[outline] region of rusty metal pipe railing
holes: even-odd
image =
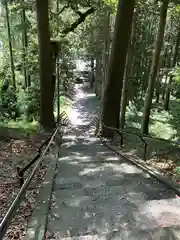
[[[57,122],[57,126],[54,132],[51,137],[50,137],[42,144],[38,150],[38,152],[31,162],[26,165],[23,169],[17,168],[19,179],[20,177],[20,183],[22,186],[16,197],[11,205],[8,210],[6,214],[0,224],[0,240],[2,240],[11,222],[11,221],[20,205],[20,204],[23,199],[27,189],[31,181],[42,161],[45,155],[49,150],[49,148],[53,141],[57,133],[60,132],[60,133],[62,137],[62,126],[66,126],[69,122],[67,114],[64,111],[61,115],[60,121],[62,121],[59,127]],[[37,161],[36,165],[35,166],[32,170],[32,171],[25,181],[23,177],[24,173],[30,166],[36,162]],[[42,153],[42,148],[46,145],[47,145],[43,152]]]
[[[121,140],[120,145],[122,148],[124,144],[124,133],[134,134],[135,135],[139,137],[143,143],[144,147],[144,151],[143,156],[144,161],[146,161],[147,151],[148,147],[148,143],[146,141],[143,136],[137,133],[124,130],[121,130],[113,127],[107,126],[103,123],[102,122],[102,126],[105,128],[107,128],[116,132],[121,136]]]
[[[48,139],[43,142],[39,148],[37,153],[33,159],[28,163],[27,164],[24,168],[21,169],[18,165],[17,170],[17,175],[19,179],[20,185],[21,188],[24,182],[24,173],[38,160],[41,156],[43,147],[48,144],[48,143],[51,139],[51,135]],[[68,125],[69,121],[67,114],[63,111],[58,118],[60,120],[56,123],[58,124],[60,121],[61,123],[60,127],[63,127]]]
[[[143,159],[146,160],[147,152],[148,148],[148,144],[147,141],[146,141],[144,136],[135,132],[132,132],[127,130],[123,130],[123,133],[127,133],[135,135],[139,137],[144,145],[144,150]]]
[[[44,146],[48,144],[48,143],[51,139],[51,137],[49,137],[46,141],[45,140],[43,144],[41,144],[41,146],[39,148],[37,153],[33,159],[28,163],[27,164],[24,168],[21,169],[18,165],[17,170],[17,175],[19,179],[20,184],[20,188],[23,185],[24,181],[24,172],[26,172],[40,157],[42,153],[42,149]]]
[[[43,158],[47,152],[54,139],[56,135],[59,130],[59,128],[56,128],[56,129],[51,137],[51,138],[48,144],[40,157],[37,162],[35,166],[32,171],[23,184],[19,192],[11,205],[3,219],[0,224],[0,240],[2,240],[8,228],[11,221],[21,202],[22,201],[25,194],[26,190],[30,183],[37,170],[43,159]]]
[[[116,132],[121,136],[121,141],[120,144],[122,148],[123,146],[123,136],[122,132],[118,129],[113,127],[107,126],[102,122],[102,126],[105,128],[107,128]]]

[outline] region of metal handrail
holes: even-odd
[[[146,160],[147,151],[148,145],[147,141],[145,140],[145,136],[142,135],[138,133],[129,131],[127,130],[122,130],[123,133],[126,133],[133,134],[139,137],[143,143],[144,145],[144,152],[143,159]]]
[[[103,123],[101,123],[104,128],[107,128],[115,131],[121,136],[121,140],[120,144],[122,148],[124,143],[124,138],[123,134],[126,133],[134,134],[135,135],[139,137],[143,143],[144,145],[144,150],[143,159],[146,160],[146,159],[148,144],[142,135],[141,135],[137,133],[124,130],[121,130],[113,127],[107,126],[102,122]]]
[[[67,126],[69,122],[69,120],[68,116],[64,110],[60,115],[56,124],[56,129],[55,129],[53,134],[42,144],[38,150],[38,152],[31,162],[26,165],[23,169],[18,168],[18,173],[22,184],[21,188],[13,202],[9,208],[6,214],[0,224],[0,240],[2,240],[9,226],[11,221],[19,206],[21,202],[22,201],[26,191],[34,175],[42,161],[45,155],[49,150],[49,148],[53,141],[57,133],[60,132],[62,138],[62,127]],[[36,162],[37,160],[37,162],[31,173],[24,182],[23,176],[23,172],[27,170],[30,166]],[[47,145],[44,151],[42,153],[42,148],[46,145],[47,143]]]
[[[0,240],[2,240],[8,228],[11,221],[21,202],[22,201],[28,186],[29,186],[30,183],[37,170],[43,159],[53,141],[56,135],[59,130],[59,127],[57,127],[52,136],[47,146],[42,154],[38,160],[34,168],[29,176],[25,181],[22,186],[16,197],[11,205],[3,219],[0,224]]]
[[[36,162],[41,156],[42,152],[42,148],[50,141],[52,136],[51,136],[46,140],[45,140],[39,148],[36,155],[35,156],[31,161],[27,163],[27,164],[24,168],[20,169],[19,165],[17,168],[17,175],[19,179],[20,183],[20,186],[21,188],[24,182],[24,172]],[[69,121],[67,114],[66,114],[64,110],[59,116],[58,119],[57,124],[57,126],[60,121],[60,127],[63,127],[68,125]]]
[[[121,131],[119,129],[105,125],[103,122],[101,123],[104,128],[107,128],[116,132],[121,136],[121,140],[120,145],[122,148],[123,144],[123,135]]]
[[[162,141],[167,143],[176,145],[180,146],[180,143],[175,141],[173,141],[166,139],[155,137],[148,135],[144,135],[143,134],[144,138],[151,139],[158,141]]]
[[[121,139],[120,146],[123,147],[124,142],[124,138],[123,134],[127,133],[135,135],[139,137],[143,143],[144,145],[144,150],[143,159],[146,160],[147,153],[148,147],[148,141],[147,143],[146,139],[151,139],[159,141],[162,141],[179,146],[180,146],[180,142],[172,141],[167,139],[157,138],[159,137],[154,137],[149,135],[141,134],[139,133],[126,130],[123,129],[123,130],[118,129],[113,127],[107,126],[102,122],[101,121],[101,125],[106,128],[108,128],[112,130],[117,132],[121,137]],[[97,114],[99,115],[98,109],[96,112],[95,118],[93,118],[93,119],[88,126],[89,127],[90,127],[95,123],[96,123]]]
[[[18,165],[17,170],[17,175],[20,181],[20,186],[21,188],[24,182],[24,172],[36,162],[40,157],[42,152],[42,148],[50,141],[52,136],[50,137],[42,143],[42,144],[39,148],[36,155],[35,156],[31,161],[27,163],[27,165],[23,168],[21,169]]]

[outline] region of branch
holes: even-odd
[[[69,4],[70,6],[69,2],[68,4],[63,6],[61,10],[59,10],[59,12],[50,11],[51,13],[52,14],[57,15],[57,16],[64,12],[68,7],[69,9]]]
[[[69,1],[68,4],[63,6],[62,9],[56,14],[58,15],[65,11],[68,7],[69,9]]]
[[[79,25],[83,22],[85,21],[86,17],[94,12],[95,10],[94,8],[90,8],[90,9],[86,11],[87,12],[81,14],[79,18],[69,27],[65,29],[64,29],[62,33],[65,35],[67,35],[69,33],[74,31],[78,26]]]
[[[77,15],[78,13],[79,17],[80,17],[84,14],[80,12],[77,8],[72,5],[71,4],[71,8]]]

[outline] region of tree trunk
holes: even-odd
[[[24,7],[24,0],[23,0],[22,13],[22,27],[23,25],[22,35],[23,51],[23,59],[24,75],[25,83],[25,87],[27,87],[31,85],[31,81],[30,76],[28,73],[27,66],[26,56],[27,52],[28,44],[27,27],[26,14]]]
[[[102,111],[102,107],[104,95],[104,88],[107,81],[107,73],[109,58],[110,40],[110,12],[108,8],[107,11],[107,15],[105,17],[105,26],[104,37],[105,35],[104,44],[104,48],[103,65],[103,74],[101,86],[101,98],[100,107],[101,105],[100,111]],[[99,133],[100,129],[101,118],[102,116],[102,112],[100,112],[100,115],[96,124],[95,136],[96,135]]]
[[[121,101],[120,118],[120,129],[122,130],[124,129],[125,121],[125,117],[127,104],[128,96],[128,81],[129,71],[130,63],[131,51],[129,46],[129,49],[127,57],[125,71],[123,85]]]
[[[104,58],[103,64],[104,72],[103,70],[104,74],[104,78],[103,85],[105,85],[107,78],[107,72],[109,60],[109,56],[110,42],[110,13],[107,9],[107,14],[105,22],[105,31],[104,35],[105,33],[104,49]],[[103,88],[102,94],[104,93],[104,89]]]
[[[160,70],[163,66],[164,57],[163,55],[161,56],[160,57],[158,71],[159,74],[158,74],[156,82],[156,93],[155,91],[156,99],[156,103],[159,103],[160,95],[161,91],[162,79],[162,73],[161,75]]]
[[[12,47],[11,32],[10,26],[9,11],[7,3],[7,1],[6,0],[4,1],[5,7],[6,19],[7,23],[8,35],[9,47],[10,59],[11,67],[12,81],[12,85],[14,89],[16,89],[16,85],[15,72],[14,64],[13,53]]]
[[[91,61],[91,76],[89,80],[90,80],[90,88],[93,89],[94,83],[94,77],[95,79],[94,74],[94,59],[92,56]]]
[[[167,111],[169,110],[169,104],[170,98],[171,86],[173,78],[172,74],[169,79],[168,87],[165,95],[164,109]],[[177,38],[176,43],[174,50],[173,58],[172,63],[172,68],[174,68],[176,64],[178,54],[178,50],[180,42],[180,30],[178,30]]]
[[[121,101],[120,118],[120,129],[122,130],[124,129],[125,121],[126,109],[128,102],[128,79],[130,72],[131,74],[132,68],[132,57],[134,50],[134,44],[133,44],[136,34],[136,11],[134,11],[133,20],[133,22],[131,30],[131,40],[129,44],[128,51],[128,53],[126,63],[124,78],[123,85]]]
[[[96,59],[95,74],[95,90],[96,96],[100,98],[100,93],[99,89],[101,84],[101,59],[102,61],[101,57],[101,53],[97,53]]]
[[[154,87],[155,80],[156,80],[159,62],[159,61],[161,50],[163,43],[165,27],[166,21],[167,11],[169,0],[164,0],[161,4],[160,14],[160,18],[158,34],[157,38],[156,43],[155,49],[153,57],[152,62],[150,73],[148,84],[148,86],[145,99],[143,115],[142,123],[141,128],[141,132],[144,134],[148,134],[149,130],[149,126],[150,114],[152,102]]]
[[[165,79],[164,86],[163,84],[162,96],[162,100],[166,99],[165,98],[166,89],[168,77],[168,75],[166,73]]]
[[[52,61],[51,50],[50,41],[49,26],[48,5],[48,0],[36,0],[37,13],[38,33],[39,48],[40,68],[40,93],[41,97],[40,116],[40,123],[42,127],[46,130],[51,130],[54,126],[53,102],[53,93],[52,72]]]
[[[107,81],[107,73],[109,58],[110,39],[110,13],[107,9],[107,13],[105,21],[105,26],[104,37],[105,35],[104,42],[104,46],[103,63],[103,70],[101,86],[101,104],[102,106],[103,98],[103,97],[105,85]]]
[[[126,59],[128,44],[129,40],[133,14],[135,2],[135,0],[119,0],[116,18],[115,24],[114,37],[111,50],[111,54],[109,64],[107,83],[105,86],[104,97],[103,101],[102,114],[102,123],[106,126],[117,128],[119,128],[120,103],[122,89],[124,74]],[[105,127],[102,127],[102,132],[103,136],[113,138],[113,131]]]
[[[161,85],[161,78],[160,74],[157,78],[156,85],[156,93],[155,91],[156,98],[156,102],[158,105],[160,97]]]

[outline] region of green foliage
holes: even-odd
[[[15,118],[19,117],[19,110],[17,102],[17,96],[15,90],[10,86],[9,85],[8,81],[4,81],[4,82],[1,86],[1,112],[3,113],[2,118],[3,119],[7,118],[10,119],[17,119]]]
[[[116,0],[78,0],[58,1],[52,0],[49,8],[51,37],[55,38],[61,42],[60,59],[60,80],[62,84],[71,82],[73,78],[74,60],[80,58],[87,60],[96,59],[99,55],[102,61],[104,52],[105,28],[105,22],[108,10],[111,14],[110,25],[110,32],[113,33],[114,15],[118,1]],[[40,93],[39,72],[38,42],[35,6],[35,2],[28,0],[18,0],[16,1],[10,1],[8,5],[9,8],[14,61],[17,86],[16,95],[17,101],[12,101],[9,99],[14,97],[11,91],[7,90],[3,101],[9,103],[8,108],[12,111],[17,108],[22,118],[33,120],[39,120]],[[152,1],[147,1],[139,0],[136,4],[135,33],[131,45],[131,55],[133,67],[129,74],[128,89],[128,93],[130,104],[135,105],[136,110],[140,111],[142,106],[145,93],[147,88],[148,78],[155,38],[157,33],[157,28],[159,20],[159,4],[152,5]],[[2,61],[0,63],[0,87],[3,79],[8,79],[11,86],[11,75],[8,44],[7,27],[4,11],[2,8],[2,13],[0,17],[0,39],[3,43]],[[175,40],[175,34],[177,31],[177,25],[179,18],[179,5],[172,4],[168,14],[173,17],[171,22],[168,16],[166,31],[165,42],[163,52],[167,47],[170,60],[172,59],[172,54],[171,47]],[[85,19],[85,21],[66,37],[62,37],[62,31],[68,27],[79,18],[81,14],[93,7],[96,11]],[[174,93],[177,98],[180,98],[180,86],[179,82],[180,70],[176,69],[175,84],[176,90]],[[25,28],[27,31],[28,45],[25,50],[22,38]],[[24,71],[26,67],[27,73],[31,80],[31,86],[27,88],[27,83],[25,82]],[[22,10],[25,9],[25,23],[22,18]],[[169,34],[173,40],[168,40]],[[58,9],[60,14],[56,13]],[[8,118],[11,118],[9,113]],[[63,93],[64,96],[68,94]]]
[[[40,104],[40,90],[38,86],[34,85],[28,88],[28,89],[24,91],[20,91],[19,93],[19,97],[18,101],[20,108],[21,113],[24,119],[26,119],[30,121],[37,121],[39,120]]]
[[[12,91],[11,87],[6,91],[4,91],[1,97],[1,103],[2,111],[4,112],[3,116],[3,120],[19,117],[31,121],[38,121],[40,113],[40,93],[39,70],[38,43],[37,29],[36,14],[34,6],[34,2],[30,4],[30,2],[25,0],[26,1],[14,1],[8,4],[11,30],[12,34],[12,41],[14,61],[17,87],[16,91]],[[0,23],[4,22],[6,24],[0,24],[0,39],[3,44],[3,51],[1,52],[3,61],[1,62],[0,69],[1,71],[0,76],[0,88],[3,84],[4,80],[8,80],[9,85],[11,85],[11,68],[9,56],[9,49],[7,31],[6,21],[4,13],[4,9],[2,7],[2,14],[0,17]],[[70,43],[63,46],[62,62],[61,67],[61,77],[62,83],[68,79],[72,79],[72,65],[71,54],[69,50]],[[23,36],[25,27],[27,31],[28,47],[24,48]],[[26,67],[27,73],[31,81],[31,86],[27,88],[27,82],[25,82],[25,78],[24,71]],[[53,21],[51,23],[53,28],[52,35],[55,33],[57,22]],[[24,7],[25,13],[25,23],[22,17],[22,11]]]
[[[174,96],[179,99],[180,99],[180,67],[176,67],[172,72],[172,74],[174,78],[174,85],[175,87],[174,86],[175,91],[174,92]]]
[[[171,100],[170,104],[171,106],[169,112],[162,110],[161,104],[157,106],[158,105],[154,105],[154,107],[151,112],[150,129],[150,134],[156,137],[159,137],[165,139],[176,140],[180,139],[180,102],[177,100]],[[140,130],[141,124],[142,115],[143,115],[142,109],[138,108],[135,104],[131,103],[130,103],[127,109],[126,117],[127,119],[127,126],[130,127]]]

